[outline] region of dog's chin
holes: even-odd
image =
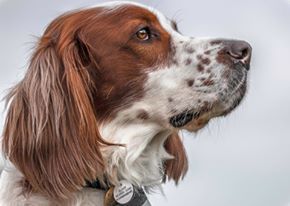
[[[186,110],[186,112],[182,112],[170,118],[170,122],[171,126],[177,129],[183,129],[187,130],[191,132],[195,132],[206,126],[211,119],[218,117],[225,116],[232,112],[241,102],[246,92],[246,72],[240,80],[238,84],[228,86],[232,89],[227,89],[226,92],[220,92],[217,96],[216,100],[212,102],[209,102],[209,106],[198,109],[197,108],[191,109]]]

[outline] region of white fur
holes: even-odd
[[[163,128],[162,126],[155,123],[130,122],[130,118],[135,118],[134,116],[138,110],[144,109],[140,103],[140,105],[136,104],[134,107],[120,113],[114,121],[102,128],[101,136],[108,141],[114,143],[124,144],[126,146],[113,148],[108,147],[103,150],[104,159],[108,160],[107,175],[114,174],[114,169],[118,167],[118,179],[111,178],[115,185],[119,180],[125,179],[136,185],[152,187],[160,185],[164,174],[162,166],[163,161],[172,158],[165,150],[163,146],[165,141],[170,133],[170,131]]]

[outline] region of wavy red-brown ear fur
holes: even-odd
[[[178,181],[184,177],[188,169],[188,162],[184,146],[181,139],[177,133],[173,133],[166,141],[165,144],[165,148],[167,152],[173,156],[174,156],[174,159],[168,160],[165,163],[165,175],[166,173],[168,180],[173,179],[176,183],[180,182]]]
[[[43,194],[54,199],[63,199],[84,185],[86,180],[91,181],[102,174],[104,166],[100,148],[107,144],[100,136],[98,129],[98,123],[92,103],[92,92],[94,86],[85,65],[89,60],[89,52],[76,31],[61,31],[62,27],[56,22],[46,30],[45,36],[41,38],[32,59],[24,79],[14,87],[8,96],[9,108],[3,135],[3,150],[6,155],[24,175],[32,190]]]

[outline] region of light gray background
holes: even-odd
[[[150,197],[153,205],[162,206],[190,205],[195,206],[290,206],[290,200],[290,1],[284,0],[180,0],[176,1],[160,0],[144,0],[139,2],[148,4],[160,10],[168,16],[177,20],[180,29],[185,35],[200,36],[225,37],[244,39],[250,42],[253,47],[253,59],[249,83],[250,87],[246,100],[235,112],[226,118],[212,121],[207,128],[195,135],[185,134],[184,138],[190,163],[190,169],[184,180],[176,187],[171,183],[164,186],[165,197],[160,194],[155,194]],[[5,90],[21,78],[26,67],[28,58],[35,39],[32,35],[40,36],[46,25],[58,15],[68,10],[96,4],[101,1],[93,0],[4,0],[0,1],[0,89],[2,98]],[[3,124],[4,115],[1,115],[0,123]],[[0,109],[3,109],[3,103],[0,103]]]

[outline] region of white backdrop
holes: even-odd
[[[253,59],[250,77],[250,88],[246,99],[240,107],[232,114],[224,119],[214,120],[207,128],[195,135],[185,134],[184,137],[190,163],[190,170],[182,183],[176,187],[171,183],[164,186],[166,197],[156,193],[150,197],[153,206],[170,206],[181,205],[204,206],[288,206],[290,202],[290,1],[284,0],[245,0],[241,1],[229,0],[144,0],[139,2],[147,4],[157,8],[168,16],[177,20],[181,32],[187,35],[198,36],[226,37],[244,39],[250,42],[253,47]],[[26,67],[28,58],[35,39],[32,35],[40,36],[47,24],[54,18],[65,11],[95,4],[102,1],[94,0],[24,0],[0,0],[0,90],[2,98],[5,90],[11,86],[21,78]],[[3,124],[4,114],[0,118],[1,125]],[[0,107],[2,111],[3,105],[2,101]]]

